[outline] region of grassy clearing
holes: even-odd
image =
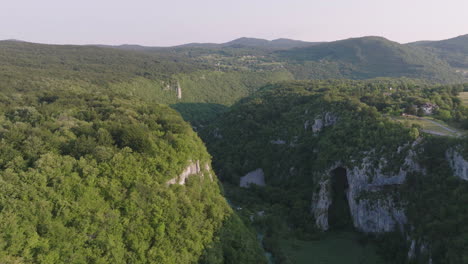
[[[461,99],[463,104],[466,105],[468,105],[468,92],[461,92],[459,95],[460,99]]]
[[[461,135],[465,133],[465,132],[450,126],[444,122],[433,118],[429,117],[420,118],[416,116],[400,116],[392,118],[397,121],[401,122],[409,126],[415,124],[420,126],[424,132],[435,134],[443,136],[451,136],[456,137]]]
[[[363,245],[358,242],[358,234],[351,232],[338,232],[334,233],[328,233],[325,238],[315,241],[285,240],[281,242],[282,246],[288,257],[293,263],[300,264],[340,264],[344,263],[351,264],[382,264],[385,262],[377,255],[375,247],[369,244]]]

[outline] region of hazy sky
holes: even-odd
[[[78,0],[0,0],[0,39],[17,39],[35,42],[67,44],[119,44],[128,43],[155,46],[163,46],[194,42],[225,42],[242,36],[272,39],[283,37],[311,41],[326,41],[370,35],[378,35],[400,42],[408,42],[418,40],[435,40],[449,38],[468,33],[468,0],[269,0]]]

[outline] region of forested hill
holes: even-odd
[[[42,73],[50,75],[54,74],[58,76],[65,75],[62,77],[87,77],[87,79],[94,80],[100,79],[104,81],[110,81],[122,79],[135,76],[142,76],[152,79],[157,79],[169,76],[176,73],[185,73],[200,69],[204,69],[202,66],[175,54],[153,54],[151,55],[113,49],[90,46],[60,45],[51,45],[14,41],[0,41],[0,65],[3,71],[7,70],[12,67],[11,71],[24,69],[42,71]]]
[[[250,69],[265,69],[266,65],[280,65],[285,68],[298,79],[314,79],[339,78],[364,79],[378,77],[406,77],[426,79],[439,82],[458,82],[462,79],[464,74],[458,68],[454,60],[460,61],[460,54],[463,61],[467,53],[464,47],[463,36],[448,41],[451,45],[444,45],[445,56],[440,56],[440,50],[429,49],[422,47],[426,45],[435,44],[440,42],[427,42],[404,44],[391,41],[381,37],[368,37],[354,38],[331,42],[303,42],[295,40],[285,39],[268,40],[253,38],[240,38],[223,44],[205,43],[192,43],[169,48],[133,47],[137,50],[158,53],[165,53],[170,52],[180,54],[210,64],[233,69],[241,67],[246,67]],[[122,46],[117,48],[127,49],[133,46]],[[447,41],[440,41],[441,44]]]
[[[430,52],[420,48],[401,44],[379,37],[365,37],[342,40],[313,46],[282,51],[278,52],[280,57],[285,60],[290,62],[291,71],[297,71],[297,77],[304,79],[313,79],[313,75],[322,74],[331,78],[335,75],[341,77],[355,79],[364,79],[387,76],[388,77],[399,77],[403,76],[407,77],[427,79],[444,82],[448,82],[460,80],[460,75],[456,74],[454,69],[451,68],[448,63]],[[317,72],[319,70],[324,72]]]
[[[440,56],[440,57],[448,62],[452,66],[457,68],[468,69],[468,35],[464,35],[445,40],[437,41],[425,41],[410,43],[409,45],[424,47]]]
[[[185,44],[178,47],[205,47],[212,48],[216,47],[220,48],[225,47],[235,47],[239,48],[246,47],[252,47],[269,49],[274,50],[288,49],[293,48],[304,47],[318,44],[314,42],[308,42],[283,38],[269,41],[269,40],[254,38],[248,38],[244,37],[240,38],[224,43],[220,44],[207,44],[199,43]]]
[[[228,42],[219,44],[215,43],[191,43],[179,45],[171,48],[229,48],[227,47],[246,48],[248,47],[253,48],[263,48],[273,50],[282,49],[286,49],[309,46],[318,44],[320,42],[309,42],[303,41],[284,38],[277,39],[273,40],[269,40],[256,38],[251,38],[243,37]],[[110,47],[127,50],[154,51],[168,49],[167,47],[153,47],[137,45],[120,45],[116,46],[102,45],[104,47]]]
[[[141,100],[100,93],[84,93],[70,90],[65,92],[13,94],[0,93],[0,237],[0,263],[164,263],[264,263],[264,257],[255,236],[231,210],[222,194],[203,143],[175,111],[166,106],[146,103]]]
[[[0,90],[11,92],[55,89],[90,91],[106,90],[118,94],[136,96],[148,101],[170,104],[184,102],[203,102],[223,104],[231,104],[240,98],[248,95],[259,87],[271,82],[292,79],[291,74],[283,69],[271,67],[267,70],[256,70],[237,65],[233,67],[222,67],[210,60],[199,60],[191,58],[182,53],[175,52],[147,53],[91,46],[48,45],[28,43],[13,41],[0,41]]]

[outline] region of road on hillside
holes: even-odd
[[[424,118],[425,117],[421,117],[419,118],[430,122],[442,128],[443,129],[455,134],[457,138],[461,136],[461,133],[455,130],[441,124],[437,122],[430,119]],[[438,134],[442,134],[434,131],[433,131],[431,131],[436,133]]]
[[[428,129],[421,129],[421,131],[427,133],[440,136],[448,136],[461,137],[462,135],[463,134],[458,131],[449,127],[439,123],[431,119],[416,116],[412,115],[406,115],[406,117],[415,118],[419,120],[423,120],[431,123],[450,133],[445,133]],[[399,121],[399,120],[395,119],[397,118],[391,117],[392,120]]]

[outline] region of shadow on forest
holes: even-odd
[[[226,112],[230,108],[224,105],[211,103],[177,103],[169,106],[179,112],[182,116],[184,120],[189,122],[193,125],[205,125],[217,117],[221,114]]]
[[[203,255],[200,257],[199,264],[208,264],[223,263],[227,264],[248,263],[266,264],[266,259],[263,253],[263,249],[261,248],[254,231],[248,228],[243,222],[237,214],[234,213],[225,220],[222,227],[218,230],[212,243],[206,249]]]

